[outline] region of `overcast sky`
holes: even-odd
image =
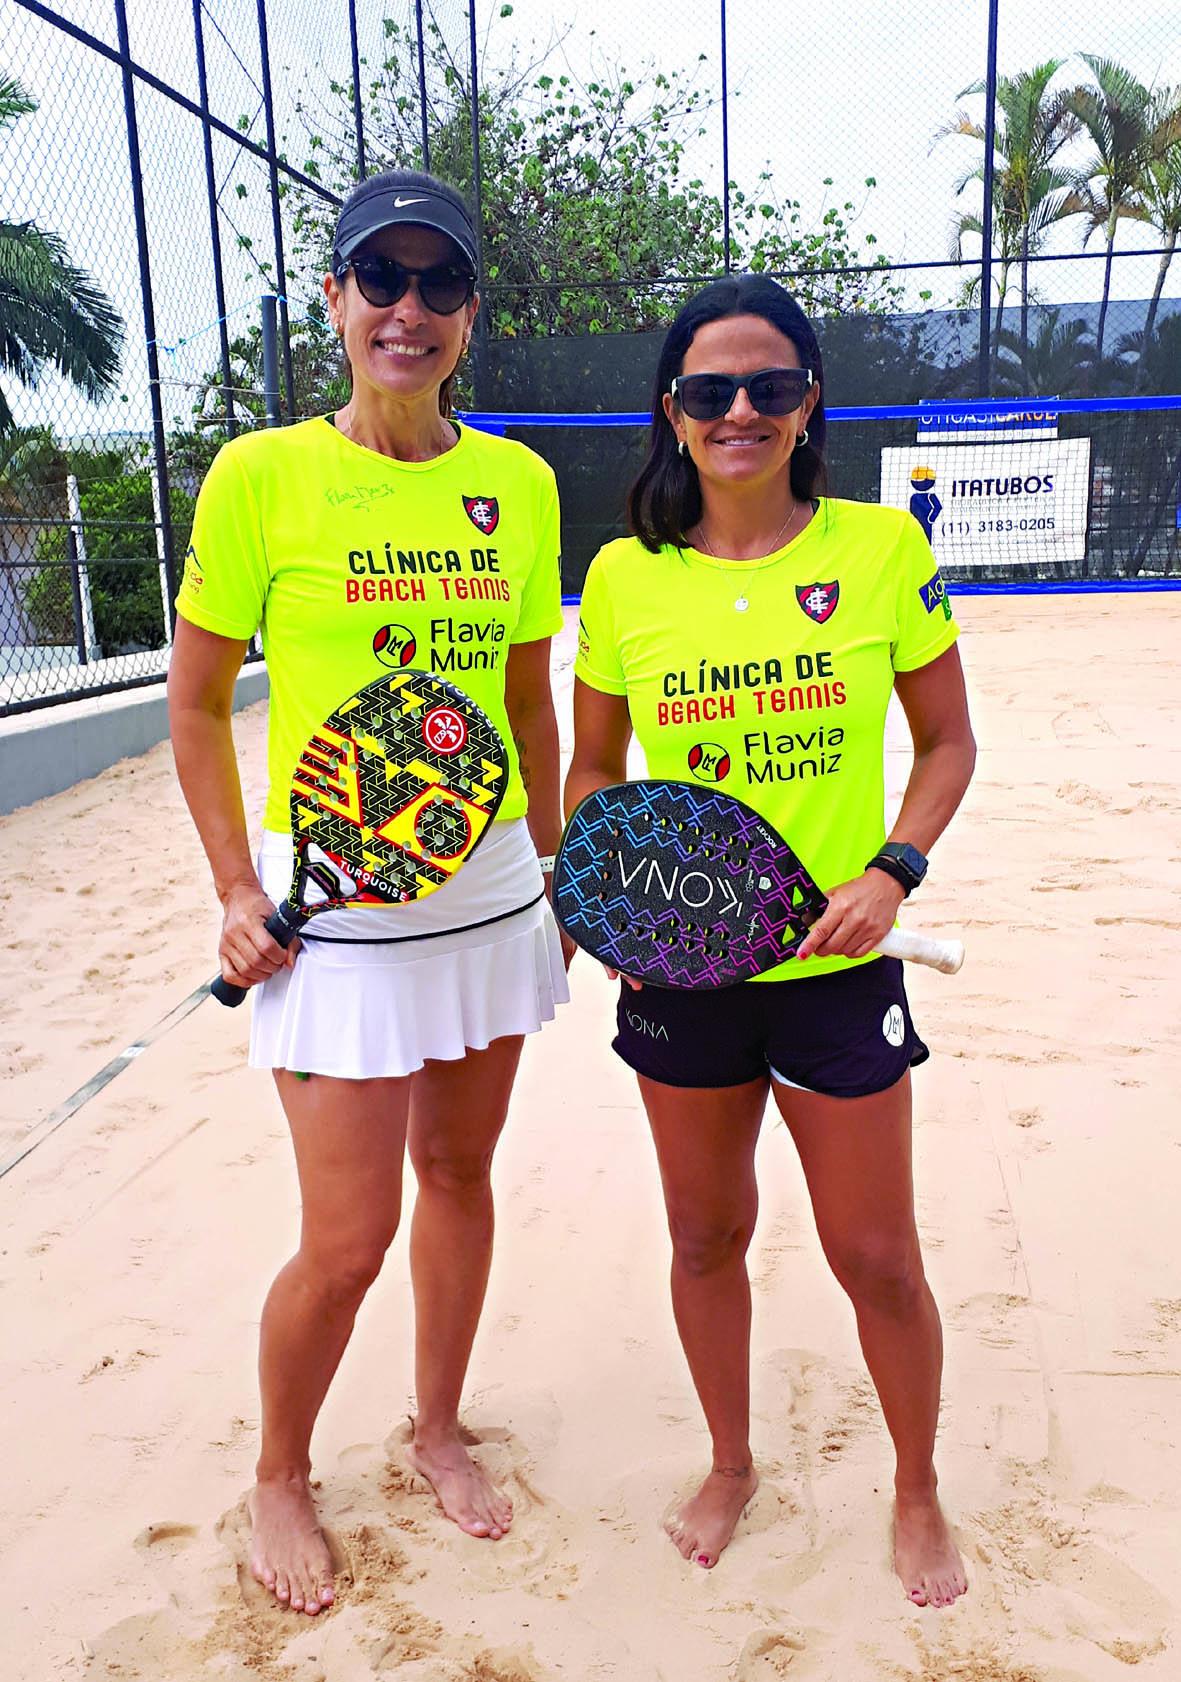
[[[958,101],[959,92],[985,73],[987,0],[814,0],[811,6],[777,0],[728,0],[731,176],[745,186],[768,166],[780,198],[799,198],[809,223],[835,194],[859,204],[855,237],[872,231],[888,257],[915,263],[945,258],[954,209],[979,205],[979,191],[956,202],[954,184],[978,153],[967,140],[934,138],[962,104],[982,117],[983,99]],[[0,73],[18,76],[42,107],[0,136],[0,215],[32,219],[64,236],[74,260],[94,274],[128,318],[128,341],[121,398],[95,409],[48,381],[36,397],[6,389],[22,422],[52,421],[65,431],[144,426],[149,409],[119,72],[9,0],[0,0]],[[159,340],[178,349],[162,354],[163,377],[188,380],[217,361],[213,297],[199,124],[142,87],[138,99]],[[577,74],[614,60],[639,80],[647,67],[694,69],[705,87],[720,88],[720,33],[717,0],[566,0],[515,0],[512,19],[499,20],[500,0],[477,0],[477,16],[494,62],[512,47],[535,52],[564,30],[563,56]],[[1145,81],[1181,85],[1181,38],[1177,0],[1143,0],[1121,8],[1099,0],[1002,0],[998,58],[1002,74],[1081,51],[1114,57]],[[271,49],[281,127],[307,77],[349,79],[346,0],[269,0]],[[258,52],[250,0],[207,0],[207,40],[214,107],[229,123],[257,111]],[[128,0],[133,53],[144,65],[197,97],[189,5]],[[226,212],[264,250],[270,240],[264,176],[227,141],[215,149]],[[258,268],[223,224],[228,307],[237,326],[257,318]],[[1040,294],[1051,302],[1098,298],[1101,261],[1045,264],[1036,276]],[[1116,266],[1113,297],[1144,297],[1152,290],[1157,260],[1131,257]],[[691,161],[708,184],[721,185],[721,120],[715,108]],[[114,43],[112,0],[61,0],[67,16]],[[358,0],[366,46],[377,55],[382,15],[412,16],[407,0]],[[936,306],[952,303],[962,276],[930,269],[906,278],[909,299],[927,286]],[[462,45],[465,19],[460,0],[436,0],[439,19]],[[1150,229],[1127,222],[1116,247],[1157,244]],[[1048,250],[1075,249],[1077,223],[1055,229]],[[187,414],[186,392],[179,385],[166,392],[166,414]],[[1166,294],[1181,297],[1181,257],[1171,273]],[[1066,86],[1084,77],[1077,58],[1060,73]],[[251,184],[245,201],[235,191],[240,180]]]

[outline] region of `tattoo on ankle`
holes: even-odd
[[[732,1467],[714,1467],[712,1472],[725,1477],[736,1478],[748,1476],[751,1471],[751,1465],[748,1463],[742,1466]]]

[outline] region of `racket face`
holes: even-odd
[[[603,788],[583,801],[569,820],[555,864],[553,899],[556,916],[573,940],[596,958],[647,984],[690,990],[714,989],[747,980],[791,957],[827,902],[803,865],[771,825],[749,807],[722,792],[651,779]]]
[[[480,707],[447,680],[415,669],[386,673],[343,702],[310,737],[293,772],[289,802],[297,868],[287,903],[304,915],[351,906],[404,903],[422,898],[447,882],[477,847],[499,808],[508,776],[507,754],[498,732]],[[309,883],[315,886],[315,904],[306,904]]]

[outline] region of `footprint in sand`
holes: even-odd
[[[541,1673],[537,1668],[531,1651],[509,1650],[487,1650],[476,1655],[474,1659],[465,1663],[459,1673],[462,1682],[540,1682]]]
[[[197,1526],[180,1522],[166,1521],[155,1521],[141,1530],[134,1539],[134,1546],[142,1550],[149,1550],[170,1555],[174,1554],[196,1539],[198,1532]]]
[[[794,1633],[761,1631],[754,1634],[746,1641],[739,1657],[734,1682],[773,1682],[777,1678],[786,1677],[797,1653],[803,1651],[806,1644],[803,1637]]]

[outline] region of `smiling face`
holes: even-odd
[[[385,308],[375,308],[362,294],[351,269],[341,278],[326,276],[325,287],[332,326],[340,333],[353,375],[354,397],[410,403],[437,401],[438,388],[455,367],[469,339],[478,304],[478,297],[452,315],[435,314],[423,305],[416,279],[398,301]],[[453,242],[436,230],[409,225],[383,229],[364,243],[363,252],[391,258],[416,270],[456,260],[459,254]]]
[[[698,421],[685,414],[670,393],[664,395],[664,410],[679,440],[684,441],[704,486],[753,487],[776,480],[787,470],[796,443],[819,397],[819,386],[811,386],[800,409],[786,416],[762,416],[752,407],[746,390],[739,390],[727,414],[713,421]],[[681,374],[716,373],[744,376],[767,368],[803,366],[794,342],[760,315],[738,315],[705,324],[697,332],[684,358]]]

